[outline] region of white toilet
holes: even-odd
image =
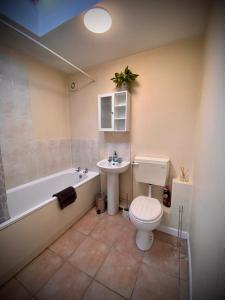
[[[133,200],[130,206],[129,211],[129,216],[131,221],[137,229],[136,238],[136,243],[138,248],[142,250],[148,250],[152,246],[153,240],[153,235],[152,231],[160,224],[163,214],[163,210],[159,200],[151,197],[151,185],[165,186],[169,170],[169,158],[143,157],[137,156],[134,160],[134,173],[136,181],[142,183],[147,183],[149,186],[149,191],[148,196],[139,196]]]

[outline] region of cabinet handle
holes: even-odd
[[[111,113],[113,116],[113,111]]]

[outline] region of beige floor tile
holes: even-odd
[[[133,258],[139,261],[141,261],[144,254],[144,251],[139,250],[136,244],[135,239],[136,235],[136,231],[133,230],[128,227],[123,227],[114,245],[115,249],[117,249],[119,252],[132,257]]]
[[[173,236],[163,232],[156,230],[154,230],[154,238],[159,240],[163,242],[169,243],[171,245],[175,247],[177,246],[177,237]]]
[[[146,264],[142,264],[138,274],[138,276],[134,290],[131,299],[134,300],[174,300],[179,299],[178,294],[178,279],[172,276],[170,276],[152,268]]]
[[[46,300],[54,299],[55,300],[78,300],[82,297],[85,292],[91,281],[90,277],[85,274],[76,268],[67,263],[65,263],[55,274],[48,282],[39,292],[36,296],[37,299]]]
[[[96,273],[102,264],[106,257],[109,252],[109,247],[105,244],[90,237],[87,237],[86,239],[80,246],[73,254],[70,258],[69,260],[73,265],[77,267],[81,270],[85,272],[89,275],[93,277]]]
[[[166,233],[156,230],[155,229],[154,234],[155,238],[163,242],[169,243],[171,245],[175,247],[177,247],[177,237],[175,236],[170,235]],[[187,240],[183,239],[181,239],[181,252],[186,255],[187,255]]]
[[[179,275],[179,254],[177,248],[174,247],[167,243],[162,242],[159,240],[155,239],[153,245],[150,250],[145,252],[143,259],[143,262],[151,266],[156,269],[158,269],[162,272],[164,272],[170,275],[178,277]],[[184,258],[180,260],[181,275],[180,273],[182,279],[187,279],[188,263],[187,259],[185,258]]]
[[[93,214],[99,218],[100,219],[102,219],[105,215],[107,212],[105,211],[104,213],[98,214],[97,214],[95,205],[94,207],[90,209],[88,213]]]
[[[132,258],[127,256],[120,253],[116,249],[111,249],[110,253],[107,257],[100,270],[97,274],[96,279],[106,286],[123,296],[127,298],[130,297],[134,286],[139,265],[137,261]]]
[[[179,300],[188,300],[189,298],[189,290],[188,281],[181,280],[180,283],[180,296]]]
[[[107,219],[117,223],[118,224],[123,226],[124,227],[129,227],[131,229],[136,230],[135,226],[131,222],[129,219],[122,216],[122,212],[120,211],[115,215],[111,216],[106,213],[104,217]]]
[[[180,259],[180,278],[183,280],[187,281],[189,278],[189,266],[187,257],[184,257]]]
[[[117,294],[107,288],[103,286],[99,283],[95,281],[94,280],[86,292],[82,300],[124,300],[124,298]]]
[[[32,294],[36,293],[47,281],[63,263],[62,259],[51,251],[49,250],[45,250],[42,254],[35,259],[20,272],[18,273],[17,278]]]
[[[181,252],[185,255],[187,256],[188,255],[188,251],[187,240],[183,239],[181,241]]]
[[[62,257],[65,258],[69,257],[75,250],[75,249],[79,247],[86,237],[87,236],[83,234],[74,230],[70,230],[70,229],[65,233],[52,244],[49,248],[56,253]]]
[[[113,245],[118,237],[121,230],[122,229],[121,225],[117,224],[116,223],[112,221],[107,219],[103,219],[95,228],[91,233],[91,236],[96,239],[103,242],[108,245],[111,246]]]
[[[74,229],[86,235],[90,234],[90,233],[96,226],[100,221],[102,218],[102,216],[101,215],[97,215],[94,209],[92,209],[87,213],[76,223],[71,227],[72,231]]]
[[[22,285],[15,279],[12,279],[9,281],[4,285],[0,288],[0,300],[31,300],[32,298]]]

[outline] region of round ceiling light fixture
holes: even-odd
[[[95,33],[103,33],[109,30],[112,24],[112,20],[111,16],[105,9],[96,7],[97,8],[93,8],[87,11],[84,16],[84,23],[87,29]]]

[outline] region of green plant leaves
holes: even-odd
[[[122,70],[120,73],[115,73],[115,77],[114,77],[109,80],[112,80],[116,85],[116,87],[120,87],[124,84],[129,84],[136,80],[136,78],[140,75],[132,73],[132,72],[127,65],[123,72]]]

